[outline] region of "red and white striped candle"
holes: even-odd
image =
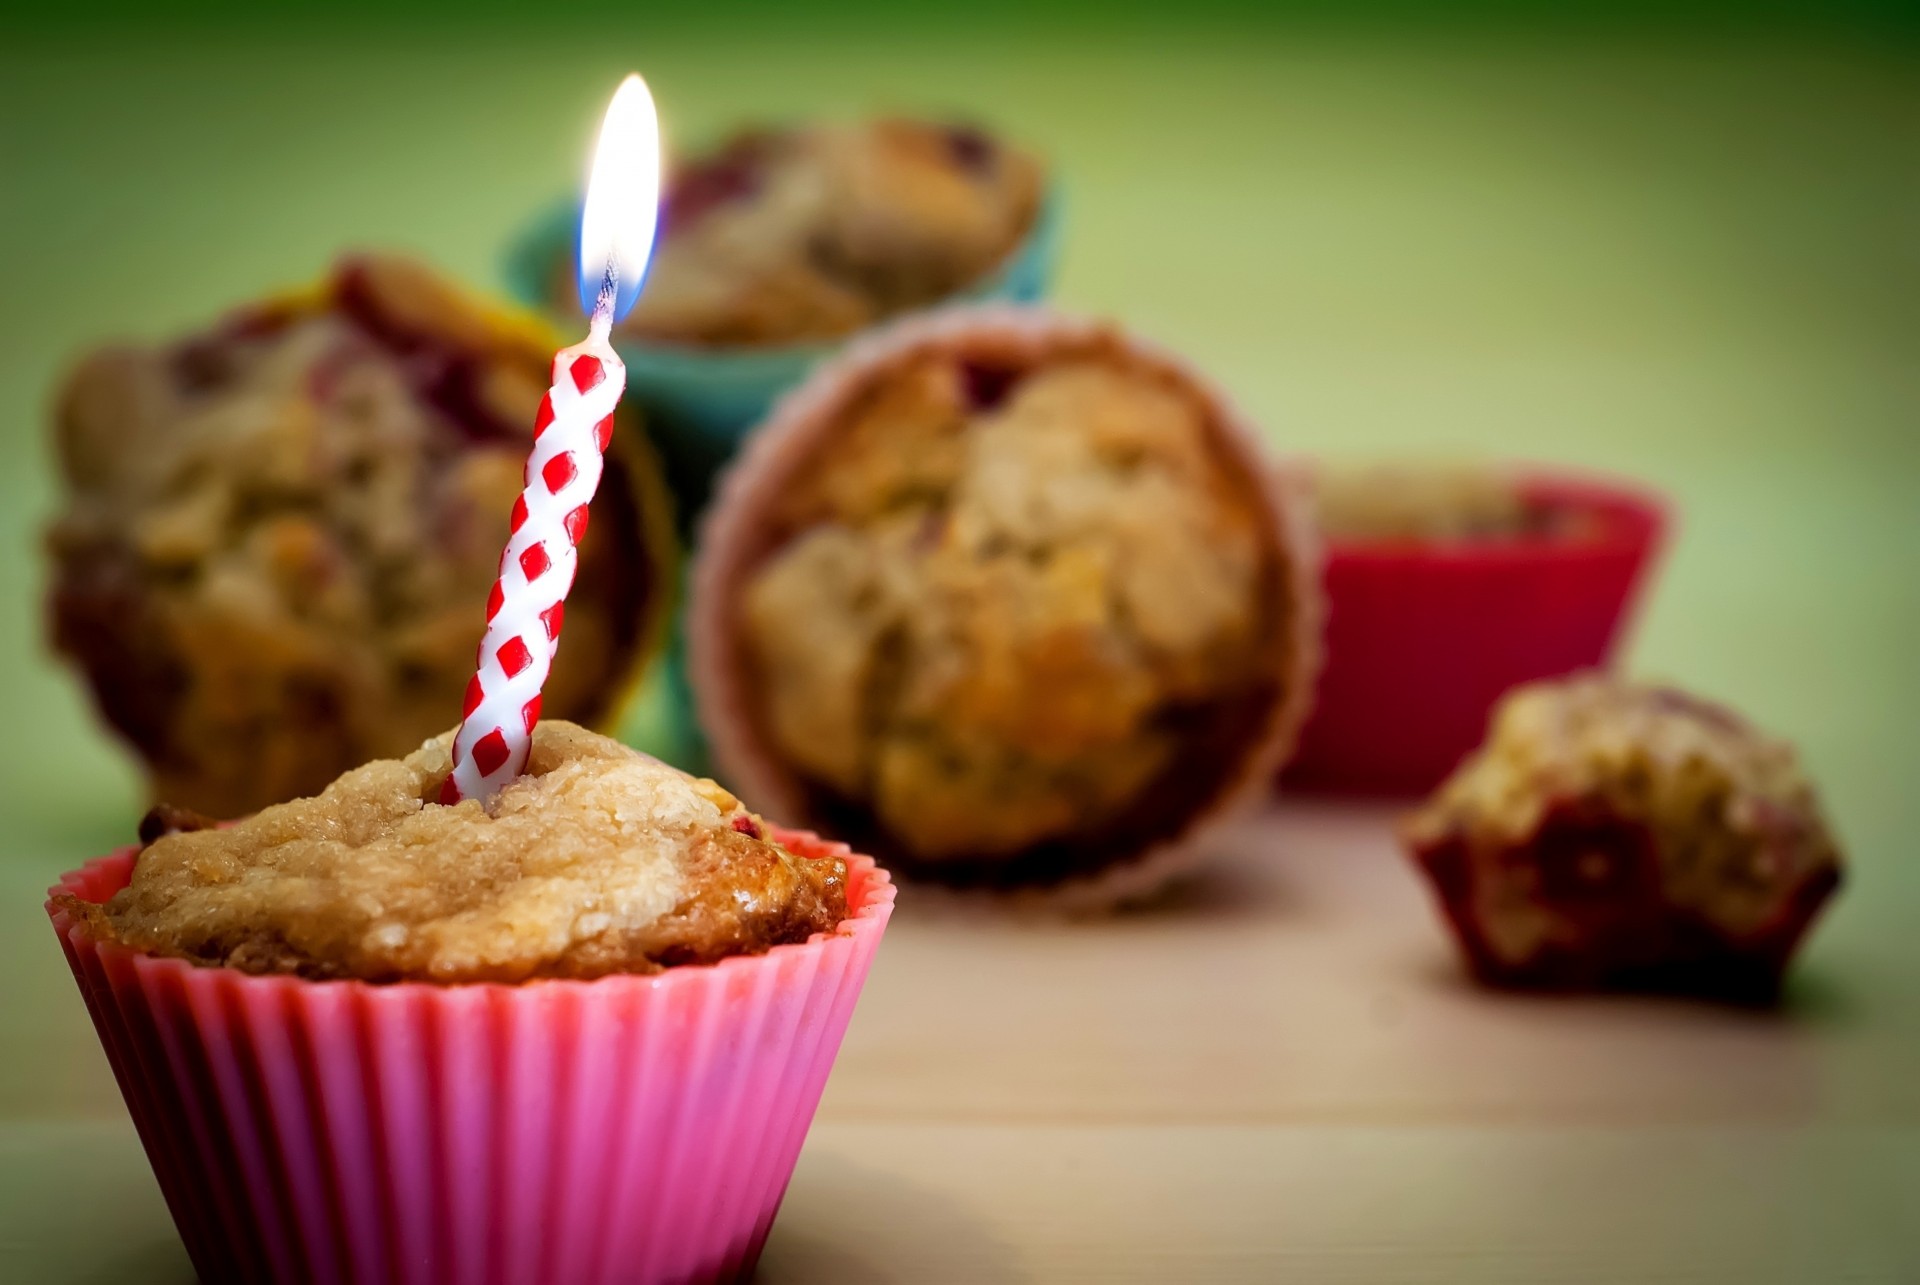
[[[587,528],[590,502],[598,485],[626,372],[608,338],[613,325],[637,299],[654,233],[659,185],[658,128],[653,103],[643,81],[635,74],[620,85],[603,125],[582,213],[580,265],[582,300],[590,319],[588,339],[556,354],[550,388],[540,406],[523,489],[512,510],[511,532],[487,606],[487,621],[452,750],[453,770],[442,789],[443,804],[470,798],[486,803],[524,770],[544,686],[559,644],[566,596],[576,575],[579,543]]]

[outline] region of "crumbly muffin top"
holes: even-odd
[[[1318,465],[1312,475],[1317,522],[1329,541],[1344,544],[1401,542],[1444,543],[1505,539],[1546,532],[1546,516],[1528,506],[1512,476],[1491,467],[1467,465],[1424,465],[1408,463],[1361,466]]]
[[[723,789],[570,723],[548,720],[537,725],[527,773],[504,789],[489,809],[470,799],[449,807],[434,802],[449,770],[449,732],[403,760],[376,761],[345,774],[317,797],[275,806],[230,827],[167,833],[141,851],[129,886],[104,905],[79,908],[116,940],[140,950],[253,972],[383,981],[407,979],[446,983],[636,973],[750,953],[833,929],[846,915],[846,863],[797,857],[766,837],[763,824]]]
[[[371,258],[343,265],[323,299],[257,309],[179,344],[104,349],[87,358],[66,382],[57,411],[57,446],[69,498],[48,539],[57,566],[51,601],[57,644],[88,669],[104,711],[151,763],[159,797],[224,816],[316,790],[352,764],[415,747],[458,708],[546,379],[548,357],[519,334],[506,335],[470,301],[404,260]],[[547,710],[561,717],[597,718],[605,706],[608,672],[637,646],[650,590],[624,463],[612,459],[569,610],[565,648],[547,691]]]
[[[1004,260],[1031,226],[1040,202],[1041,172],[1036,160],[975,130],[887,118],[869,123],[749,132],[678,168],[670,178],[661,235],[642,296],[623,328],[651,339],[698,345],[767,345],[839,337],[895,313],[941,299],[974,283]],[[567,266],[556,273],[556,297],[571,310],[574,274]]]
[[[743,591],[738,617],[766,738],[827,803],[833,821],[881,848],[893,862],[954,883],[1015,877],[1014,856],[1056,875],[1111,845],[1139,844],[1173,813],[1203,806],[1198,764],[1271,709],[1283,573],[1258,485],[1208,431],[1209,408],[1185,383],[1096,341],[1023,369],[999,367],[934,351],[881,371],[788,485],[770,521],[780,534]]]
[[[1813,789],[1790,745],[1764,735],[1732,711],[1673,688],[1635,684],[1595,674],[1518,688],[1498,706],[1487,742],[1471,755],[1407,823],[1406,836],[1418,848],[1456,840],[1477,854],[1522,850],[1562,815],[1625,822],[1641,830],[1652,845],[1665,904],[1697,914],[1726,932],[1746,932],[1766,923],[1809,875],[1838,866],[1838,853]],[[1508,914],[1490,916],[1510,953],[1524,954],[1534,934],[1551,931],[1551,910],[1534,904],[1538,889],[1514,885]],[[1613,876],[1595,866],[1595,880]]]

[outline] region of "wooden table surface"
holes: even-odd
[[[1804,747],[1852,855],[1850,885],[1813,939],[1780,1011],[1750,1012],[1672,1000],[1500,998],[1466,986],[1420,886],[1390,843],[1390,808],[1289,799],[1235,824],[1200,877],[1156,905],[1097,924],[1009,920],[903,896],[766,1255],[766,1281],[1920,1282],[1920,814],[1912,730],[1920,721],[1920,259],[1914,255],[1920,82],[1910,55],[1833,42],[1437,42],[1226,31],[1082,39],[640,32],[613,53],[477,36],[0,42],[0,452],[0,703],[12,720],[0,757],[0,1281],[171,1283],[190,1274],[42,914],[39,894],[56,872],[126,839],[141,805],[137,778],[39,647],[32,535],[54,503],[40,428],[48,382],[73,350],[108,333],[160,334],[316,267],[342,244],[406,244],[484,280],[509,229],[568,182],[603,91],[630,62],[650,72],[670,126],[904,102],[967,106],[1047,146],[1068,178],[1070,229],[1060,293],[1073,306],[1117,314],[1204,363],[1289,450],[1498,452],[1566,460],[1639,475],[1675,495],[1685,525],[1633,644],[1632,664],[1731,700]]]

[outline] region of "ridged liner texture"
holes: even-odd
[[[1274,465],[1257,430],[1212,383],[1172,353],[1122,333],[1116,326],[1036,307],[990,304],[947,308],[905,319],[861,337],[780,401],[724,475],[704,519],[689,577],[687,638],[696,712],[720,776],[755,809],[791,822],[812,824],[805,785],[761,738],[735,620],[736,595],[769,549],[761,520],[788,478],[828,443],[844,408],[878,369],[933,351],[980,349],[1037,361],[1058,350],[1100,341],[1183,384],[1205,403],[1218,442],[1264,500],[1281,573],[1286,638],[1278,676],[1280,691],[1261,733],[1237,762],[1222,764],[1222,787],[1177,832],[1097,871],[1058,882],[992,890],[942,891],[969,900],[990,899],[1049,912],[1093,913],[1150,895],[1203,858],[1206,837],[1241,808],[1263,795],[1289,755],[1312,700],[1319,665],[1322,613],[1317,542],[1301,475]]]
[[[501,1285],[740,1280],[750,1275],[770,1229],[895,899],[891,880],[871,859],[804,833],[776,830],[776,839],[806,857],[846,857],[850,915],[833,932],[764,953],[642,976],[447,986],[307,980],[206,967],[99,942],[50,900],[48,909],[174,1219],[200,1277],[209,1282]],[[131,878],[133,848],[90,862],[51,890],[101,902]]]

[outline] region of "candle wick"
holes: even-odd
[[[610,331],[618,294],[618,262],[610,258],[605,267],[590,320],[590,331],[603,337]]]

